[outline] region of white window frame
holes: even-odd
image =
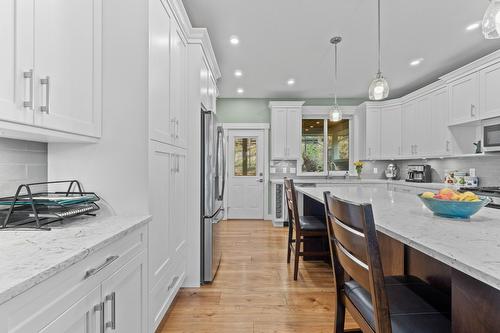
[[[328,151],[327,147],[328,141],[328,131],[329,111],[329,107],[313,107],[309,108],[304,108],[302,114],[302,119],[323,119],[324,125],[324,140],[325,144],[324,155],[324,172],[303,172],[302,169],[303,159],[299,158],[297,161],[297,176],[308,176],[325,177],[330,176],[334,177],[339,176],[345,176],[347,171],[328,171]],[[349,120],[349,173],[353,174],[355,170],[353,165],[354,161],[354,114],[350,109],[343,111],[344,120],[345,119]],[[302,137],[302,130],[301,127],[300,131]],[[301,136],[301,147],[302,145],[302,138]],[[302,149],[300,154],[302,157]]]

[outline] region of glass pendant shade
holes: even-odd
[[[379,72],[376,77],[372,82],[369,88],[369,99],[372,100],[382,100],[388,97],[389,93],[389,86],[387,80],[383,77],[381,73]]]
[[[330,120],[334,122],[336,122],[341,121],[343,116],[340,107],[336,104],[335,104],[331,107],[330,114]]]
[[[482,31],[485,39],[496,39],[500,38],[500,0],[490,0],[490,3],[483,18],[482,25]]]

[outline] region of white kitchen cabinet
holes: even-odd
[[[396,105],[394,106],[382,107],[380,111],[380,154],[382,158],[387,159],[397,158],[401,156],[402,124],[402,109],[400,105]]]
[[[415,155],[415,150],[416,132],[415,123],[417,116],[417,109],[415,100],[402,104],[402,155],[406,157],[411,157]]]
[[[414,155],[418,157],[423,157],[427,156],[432,149],[432,142],[431,137],[429,131],[431,123],[431,95],[426,95],[416,100],[416,111],[413,124],[414,128],[413,135]]]
[[[499,91],[500,83],[500,63],[498,63],[480,71],[480,108],[481,106],[480,115],[481,119],[486,119],[496,117],[500,117],[500,95]]]
[[[284,107],[271,107],[271,160],[295,160],[299,159],[301,155],[300,151],[301,147],[301,137],[302,109],[299,107],[288,108]]]
[[[126,264],[102,283],[102,297],[104,308],[104,325],[108,333],[113,331],[127,333],[132,333],[147,332],[147,327],[146,278],[147,274],[146,269],[146,254],[143,252]]]
[[[210,108],[210,104],[208,91],[209,87],[209,80],[210,74],[209,67],[207,64],[205,59],[202,60],[202,61],[200,73],[200,86],[201,102],[204,107],[207,111],[211,111]]]
[[[150,8],[149,12],[150,26],[149,75],[149,114],[150,138],[157,141],[165,143],[170,143],[174,132],[174,125],[171,120],[171,96],[170,85],[171,81],[170,54],[171,25],[172,17],[170,12],[160,0],[155,0],[150,2]]]
[[[447,88],[443,88],[432,93],[430,97],[430,122],[429,126],[430,130],[430,144],[427,153],[428,156],[434,156],[438,157],[452,155],[452,149],[451,134],[448,126],[449,122],[449,96]],[[427,136],[428,132],[426,131],[425,135]]]
[[[457,125],[475,121],[480,119],[480,93],[479,88],[480,82],[479,77],[479,73],[473,73],[449,83],[450,105],[450,125]]]
[[[184,151],[179,151],[173,155],[171,171],[173,183],[171,186],[171,191],[170,195],[172,204],[171,214],[172,212],[169,234],[169,240],[170,252],[176,259],[176,260],[184,265],[185,261],[185,256],[187,233],[187,194],[186,190],[187,184],[187,176],[186,171],[187,167],[186,162],[186,155]]]
[[[380,114],[381,110],[379,107],[372,107],[370,106],[366,108],[366,138],[365,136],[366,144],[366,148],[365,155],[367,159],[380,159],[381,127],[381,118]]]
[[[25,1],[2,1],[0,4],[0,22],[2,22],[2,27],[0,30],[0,39],[2,43],[0,50],[0,120],[31,124],[33,123],[33,101],[34,97],[33,86],[34,79],[33,74],[33,2]]]

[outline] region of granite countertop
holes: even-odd
[[[432,212],[425,207],[415,194],[395,192],[378,187],[358,186],[346,186],[344,187],[297,188],[297,191],[323,203],[323,191],[329,191],[334,195],[344,199],[356,202],[367,202],[373,205],[375,221],[377,230],[448,265],[493,287],[500,290],[500,210],[485,207],[468,221],[448,219],[434,216]]]
[[[391,184],[401,186],[405,186],[421,188],[434,189],[439,189],[447,187],[450,187],[450,185],[442,183],[421,183],[407,182],[404,180],[397,180],[375,179],[356,179],[354,176],[349,179],[337,178],[331,178],[327,179],[324,177],[319,177],[315,179],[306,178],[308,179],[292,178],[296,184],[322,184],[320,185],[329,184],[361,184],[359,185],[367,184],[365,185],[374,184]],[[271,183],[282,183],[284,182],[283,178],[275,178],[270,180]]]
[[[49,278],[70,266],[84,259],[84,258],[150,221],[151,216],[119,216],[101,217],[85,217],[77,218],[66,225],[52,226],[52,230],[48,231],[32,230],[0,230],[0,305]]]

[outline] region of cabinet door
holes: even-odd
[[[201,102],[203,106],[204,106],[206,110],[211,111],[210,108],[208,97],[208,90],[209,72],[209,68],[205,60],[203,58],[202,62],[200,74],[200,86]]]
[[[415,155],[415,140],[416,132],[415,128],[416,114],[416,103],[413,101],[406,103],[402,106],[402,155],[409,157]]]
[[[38,332],[45,333],[99,333],[102,324],[101,317],[103,309],[101,302],[101,290],[100,286],[93,290],[86,296],[73,305],[60,316],[51,323]]]
[[[366,109],[366,159],[378,159],[380,156],[380,108],[375,108],[371,107]]]
[[[152,141],[150,149],[150,209],[153,219],[149,225],[149,268],[150,286],[153,287],[161,278],[165,273],[171,264],[171,255],[170,248],[167,242],[169,235],[169,225],[171,218],[170,211],[173,204],[171,201],[170,192],[173,185],[172,172],[173,174],[173,155],[170,146]]]
[[[271,110],[271,152],[272,156],[271,159],[275,160],[284,159],[286,158],[287,140],[287,110],[282,108],[275,108]]]
[[[171,209],[172,215],[169,231],[169,241],[170,251],[173,257],[175,256],[175,262],[185,263],[186,259],[184,256],[186,243],[187,231],[187,193],[186,189],[187,185],[186,162],[186,155],[177,153],[172,160],[172,164],[174,184],[171,188],[171,201],[176,205]]]
[[[439,156],[443,156],[450,155],[452,151],[451,142],[451,134],[448,126],[449,122],[449,108],[448,89],[445,88],[433,93],[431,97],[431,105],[430,138],[430,155]]]
[[[4,120],[30,124],[33,124],[33,100],[34,96],[33,85],[33,1],[10,0],[0,2],[0,39],[2,43],[0,50],[0,120]]]
[[[295,160],[301,158],[301,127],[302,113],[300,108],[295,109],[287,109],[286,126],[286,159],[291,160]]]
[[[451,83],[449,86],[450,92],[450,121],[452,125],[460,124],[469,122],[480,119],[479,110],[479,73],[474,73]]]
[[[381,108],[380,113],[381,132],[380,137],[381,137],[380,142],[381,152],[380,154],[382,158],[393,158],[401,156],[401,135],[402,115],[401,106],[392,106],[390,107]]]
[[[102,295],[104,303],[105,322],[106,332],[135,333],[146,333],[147,322],[146,319],[146,280],[145,265],[146,257],[145,252],[141,252],[110,277],[102,282]]]
[[[101,78],[102,0],[36,0],[35,4],[34,25],[35,36],[34,40],[35,78],[35,96],[41,97],[36,99],[35,125],[68,132],[96,137],[100,136],[101,114]]]
[[[431,99],[430,94],[421,98],[416,101],[416,108],[412,126],[413,126],[412,137],[413,135],[414,151],[415,156],[427,156],[432,150],[432,144],[430,135],[429,131],[431,122]]]
[[[174,144],[185,148],[187,141],[186,124],[187,102],[186,98],[187,86],[187,46],[183,38],[182,33],[176,21],[172,19],[171,38],[171,98],[171,114],[174,127]]]
[[[483,119],[491,118],[500,116],[500,96],[499,92],[500,82],[500,63],[497,64],[482,70],[480,73],[480,80],[481,110],[480,115],[482,120]]]
[[[150,138],[157,141],[169,144],[172,140],[174,125],[171,121],[170,82],[171,78],[170,67],[170,62],[171,14],[164,6],[161,0],[154,0],[150,2],[149,24],[150,30],[149,73],[149,116]]]

